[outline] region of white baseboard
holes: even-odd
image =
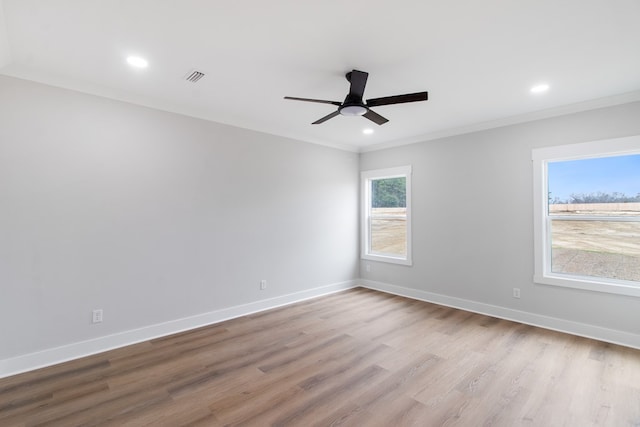
[[[202,314],[114,334],[19,356],[12,358],[0,360],[0,378],[48,366],[152,339],[212,324],[258,312],[357,287],[358,280],[351,280],[263,300],[213,311]]]
[[[370,280],[351,280],[237,306],[230,307],[198,315],[88,340],[7,359],[0,360],[0,378],[48,366],[148,340],[216,323],[254,313],[353,288],[359,286],[392,294],[495,317],[620,345],[640,349],[640,335],[541,315],[429,292]]]
[[[473,301],[415,289],[398,286],[381,282],[366,280],[360,280],[359,284],[363,287],[392,294],[477,313],[534,326],[593,339],[633,348],[640,349],[640,335],[552,317],[507,308]]]

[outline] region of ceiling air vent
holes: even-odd
[[[206,75],[202,72],[195,70],[192,71],[186,75],[185,80],[194,83],[198,82],[199,80],[205,76]]]

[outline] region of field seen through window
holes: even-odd
[[[551,237],[552,241],[552,272],[616,279],[640,282],[640,222],[614,221],[581,221],[552,219]],[[372,213],[371,244],[373,252],[397,255],[404,255],[406,251],[406,208],[373,208]],[[615,209],[611,206],[597,206],[587,204],[563,205],[551,205],[552,213],[578,217],[586,215],[640,217],[640,203],[629,203]]]
[[[640,282],[640,221],[569,220],[552,218],[559,215],[572,217],[577,219],[587,215],[591,218],[602,217],[640,218],[640,203],[594,203],[590,204],[562,204],[550,205],[552,254],[552,272]]]

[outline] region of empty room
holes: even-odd
[[[602,426],[640,426],[640,2],[635,0],[435,2],[428,1],[154,0],[0,0],[0,426]]]

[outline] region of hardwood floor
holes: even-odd
[[[640,426],[640,351],[363,289],[355,289],[96,355],[0,380],[0,426],[77,426],[81,425],[134,426],[220,426],[224,425],[287,426],[480,426]]]

